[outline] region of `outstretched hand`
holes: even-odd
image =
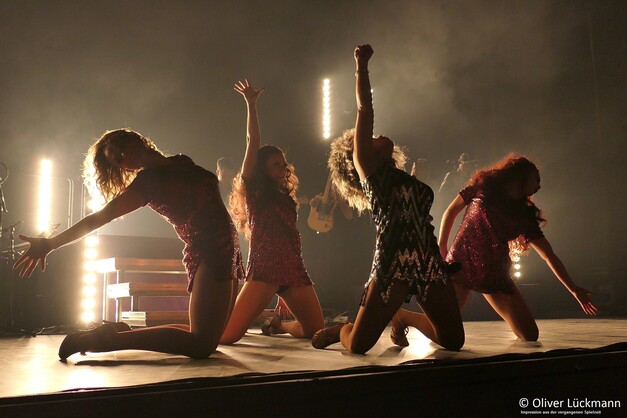
[[[17,259],[13,266],[13,269],[17,269],[22,266],[18,276],[23,277],[30,277],[37,266],[37,265],[41,263],[41,271],[45,271],[46,265],[46,259],[51,250],[51,246],[48,239],[45,238],[29,237],[23,235],[19,235],[20,239],[29,243],[30,245],[23,255]]]
[[[590,296],[592,292],[584,288],[576,286],[571,292],[573,296],[577,299],[585,313],[589,315],[594,315],[597,313],[597,309],[591,301]]]
[[[373,52],[373,48],[368,44],[364,44],[366,45],[360,45],[355,48],[354,55],[356,62],[361,63],[367,63],[372,56],[374,51]]]
[[[266,88],[254,89],[250,83],[248,79],[243,79],[245,80],[241,80],[234,85],[234,90],[238,92],[244,96],[245,100],[249,103],[255,103],[258,98],[265,89]]]

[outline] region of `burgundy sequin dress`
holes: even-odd
[[[313,284],[304,265],[301,249],[301,237],[296,227],[297,215],[296,204],[290,196],[280,192],[272,190],[265,193],[260,193],[252,180],[245,180],[246,194],[246,202],[250,229],[251,233],[249,254],[246,274],[247,280],[260,281],[280,286],[292,286],[299,287]]]
[[[145,203],[172,224],[178,236],[184,243],[183,260],[188,276],[188,292],[192,291],[194,277],[199,264],[204,261],[218,278],[226,280],[243,278],[243,264],[236,230],[220,196],[217,177],[212,173],[197,165],[188,157],[183,155],[168,157],[169,164],[148,168],[141,170],[129,186],[127,190],[135,190],[145,198]]]
[[[544,237],[536,218],[531,215],[524,217],[513,213],[512,209],[496,202],[487,201],[482,191],[474,187],[465,187],[460,194],[467,206],[464,216],[446,259],[449,263],[460,262],[462,269],[451,277],[455,283],[463,285],[465,288],[483,293],[494,293],[498,292],[511,293],[515,286],[510,274],[511,265],[508,242],[522,235],[527,242]]]

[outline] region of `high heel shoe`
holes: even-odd
[[[261,326],[261,331],[263,335],[270,336],[277,333],[281,326],[281,322],[279,318],[276,316],[274,316],[270,318],[265,320]]]
[[[398,313],[396,313],[392,320],[392,328],[390,333],[390,337],[393,343],[398,346],[405,347],[409,346],[409,342],[407,338],[407,335],[409,331],[409,328],[401,323],[400,318],[398,318]]]
[[[331,327],[324,328],[316,332],[312,338],[311,342],[313,347],[317,349],[323,349],[330,345],[335,343],[340,342],[340,332],[343,327],[348,324],[344,323],[340,323]]]
[[[111,323],[106,323],[96,328],[89,330],[76,331],[67,335],[60,345],[58,354],[61,360],[64,361],[71,355],[79,352],[84,353],[88,351],[102,351],[108,338],[117,333],[115,324]]]

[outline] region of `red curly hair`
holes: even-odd
[[[511,209],[513,213],[523,218],[530,217],[543,226],[547,221],[542,217],[542,212],[533,202],[531,196],[525,196],[521,199],[515,200],[508,196],[507,190],[512,184],[522,188],[531,175],[539,172],[536,165],[523,155],[509,154],[501,160],[475,173],[467,184],[482,191],[486,201],[495,202],[506,205]],[[510,242],[510,254],[521,253],[529,249],[529,244],[522,236]]]

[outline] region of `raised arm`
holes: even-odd
[[[554,274],[558,279],[569,291],[572,295],[579,303],[586,314],[592,315],[596,314],[597,309],[590,300],[591,291],[576,285],[569,275],[564,265],[557,255],[554,252],[550,244],[546,238],[542,238],[531,241],[530,243],[533,248],[548,265]]]
[[[355,167],[359,175],[360,179],[364,180],[376,167],[376,163],[372,140],[373,136],[374,114],[371,88],[368,70],[368,63],[373,54],[373,50],[371,46],[366,44],[356,47],[354,54],[356,66],[356,91],[357,113],[354,141],[353,156]]]
[[[234,89],[238,92],[243,95],[247,106],[247,145],[242,167],[242,176],[245,178],[252,178],[257,160],[257,156],[260,143],[260,132],[256,104],[258,98],[264,90],[264,88],[255,90],[247,79],[245,79],[235,84]]]
[[[456,218],[466,205],[460,194],[456,197],[444,212],[440,227],[439,238],[438,244],[442,257],[445,258],[448,252],[448,240],[454,223]]]
[[[50,238],[28,237],[20,234],[19,238],[31,244],[26,252],[14,263],[13,268],[16,269],[21,265],[20,277],[30,276],[41,262],[41,271],[45,270],[47,256],[51,251],[75,241],[115,219],[133,211],[143,206],[146,202],[144,197],[137,192],[131,190],[127,190],[112,200],[99,211],[91,214],[87,216],[66,230],[55,236]]]

